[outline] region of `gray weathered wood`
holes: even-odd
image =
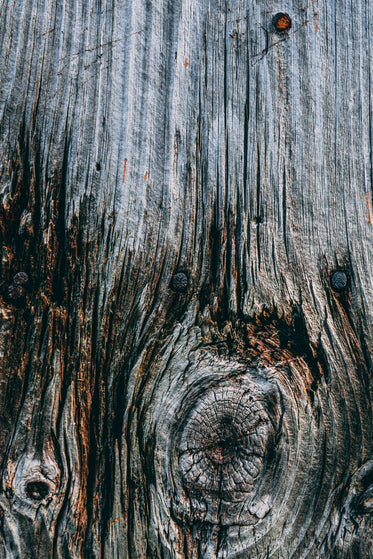
[[[307,1],[180,0],[92,1],[3,0],[0,6],[0,226],[1,240],[0,295],[0,354],[1,558],[282,558],[369,558],[373,544],[373,458],[372,373],[373,336],[372,191],[372,55],[373,5],[369,0]],[[278,11],[288,13],[293,24],[287,33],[277,33],[271,20]],[[342,269],[348,277],[348,288],[338,293],[329,287],[333,271]],[[189,282],[185,294],[170,289],[174,273],[185,272]],[[16,292],[15,273],[27,272],[29,283]]]

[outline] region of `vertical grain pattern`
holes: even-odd
[[[372,6],[368,0],[286,2],[229,0],[44,2],[44,0],[4,1],[0,7],[0,239],[0,379],[1,423],[0,556],[5,558],[158,557],[369,557],[372,540],[371,506],[373,309],[371,252],[372,244]],[[348,276],[348,288],[339,294],[330,288],[331,273],[340,268]],[[290,14],[290,32],[277,33],[271,20],[278,11]],[[13,297],[14,275],[21,270],[29,275],[24,295]],[[171,289],[174,273],[183,272],[189,280],[185,294]]]

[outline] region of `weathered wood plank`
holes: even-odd
[[[373,287],[372,282],[372,49],[373,8],[369,0],[293,2],[227,0],[58,2],[4,0],[0,7],[0,199],[1,265],[0,271],[1,491],[0,557],[173,557],[369,557],[371,552]],[[340,293],[330,288],[331,275],[337,269],[345,272],[349,284]],[[272,19],[280,11],[291,17],[291,29],[278,33]],[[188,277],[186,292],[174,292],[170,282],[177,271]],[[29,280],[19,289],[15,273],[26,272]]]

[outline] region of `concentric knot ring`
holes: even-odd
[[[240,500],[243,493],[247,494],[252,491],[255,480],[260,473],[269,437],[273,429],[264,405],[253,392],[244,387],[219,386],[208,391],[191,411],[181,434],[179,462],[180,473],[186,489],[195,492],[214,494],[230,501]]]

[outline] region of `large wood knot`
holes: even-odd
[[[334,464],[338,459],[333,442],[338,424],[344,418],[337,413],[339,404],[332,401],[328,384],[329,374],[328,363],[322,346],[310,342],[301,317],[295,314],[294,323],[268,318],[226,327],[222,330],[201,321],[201,338],[178,334],[177,345],[172,340],[154,367],[161,371],[158,383],[146,408],[147,422],[141,417],[141,424],[153,426],[144,430],[144,447],[153,464],[149,503],[154,503],[154,517],[159,526],[170,525],[176,533],[183,531],[189,557],[196,556],[228,558],[243,557],[265,557],[269,548],[274,556],[283,556],[284,549],[291,555],[312,533],[312,525],[326,522],[330,508],[329,496],[335,483],[334,473],[326,476],[326,463],[334,470]],[[363,518],[371,516],[371,482],[355,504]],[[166,533],[165,540],[171,549],[173,544]]]
[[[209,493],[233,500],[242,499],[242,493],[250,493],[261,469],[269,438],[273,437],[273,428],[264,402],[257,399],[258,391],[248,387],[230,386],[223,385],[211,389],[201,397],[189,414],[181,435],[180,446],[179,465],[182,479],[186,488],[195,492]]]
[[[280,487],[283,470],[282,463],[287,461],[287,453],[279,442],[287,439],[287,427],[283,428],[283,417],[284,411],[278,387],[259,372],[241,363],[211,358],[205,366],[203,382],[197,382],[190,391],[183,404],[173,437],[173,476],[178,489],[174,495],[173,506],[175,516],[186,523],[198,521],[221,525],[244,524],[265,516],[271,509],[273,486]]]

